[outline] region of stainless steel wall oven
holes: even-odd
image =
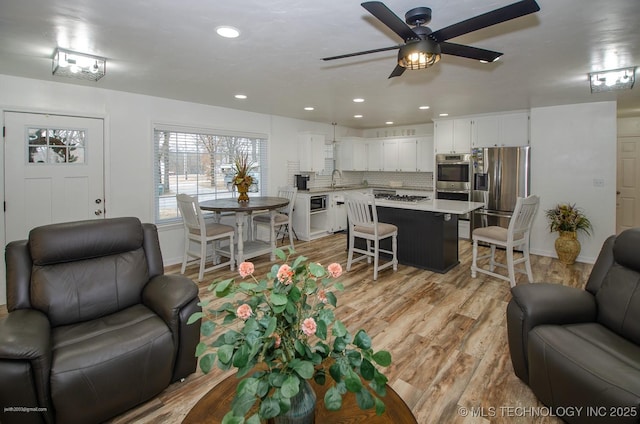
[[[437,154],[436,159],[437,174],[436,177],[436,191],[459,192],[468,192],[471,188],[471,180],[472,166],[470,154]]]

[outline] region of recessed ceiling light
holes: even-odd
[[[354,118],[361,118],[364,116],[362,115],[354,115]]]
[[[364,99],[362,98],[355,98],[354,97],[353,102],[359,103],[364,102]]]
[[[307,111],[313,111],[314,109],[314,107],[313,107],[307,106],[309,107],[304,107],[304,110]]]
[[[385,124],[387,125],[391,125],[395,122],[391,121],[386,121]]]
[[[424,105],[426,106],[420,106],[419,109],[422,110],[426,110],[430,108],[431,107]]]
[[[217,34],[225,38],[237,38],[240,34],[238,29],[228,26],[221,26],[216,28],[216,30]]]
[[[247,99],[247,96],[243,94],[236,94],[234,97],[237,99]]]
[[[445,117],[449,115],[448,113],[440,113],[439,116],[441,117]]]

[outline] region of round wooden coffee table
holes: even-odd
[[[383,400],[386,407],[386,412],[378,417],[375,412],[375,408],[361,410],[357,405],[354,394],[349,394],[343,397],[343,405],[339,411],[328,411],[324,405],[324,396],[330,385],[319,385],[311,381],[317,397],[315,420],[316,424],[332,423],[333,424],[363,422],[374,424],[418,424],[410,409],[395,391],[387,384],[387,393]],[[199,400],[183,421],[183,424],[202,424],[206,423],[216,424],[221,423],[224,416],[230,409],[231,402],[234,396],[235,389],[239,381],[235,375],[231,375],[214,387]]]

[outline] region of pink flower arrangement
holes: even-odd
[[[326,292],[324,289],[320,289],[317,294],[318,300],[323,303],[326,304],[328,301],[326,294]]]
[[[243,304],[238,307],[236,311],[236,315],[241,319],[245,321],[250,318],[253,313],[252,309],[251,308],[248,304]]]
[[[282,265],[281,265],[277,273],[277,277],[280,282],[284,284],[288,285],[292,283],[293,271],[289,265],[288,264],[284,264]]]
[[[253,263],[244,261],[240,264],[238,268],[240,276],[244,278],[248,276],[253,275],[255,269]]]
[[[263,422],[287,411],[287,401],[298,392],[303,380],[332,381],[324,400],[326,409],[339,410],[346,392],[358,393],[356,400],[362,409],[375,407],[378,413],[384,412],[384,403],[377,397],[385,394],[386,377],[377,370],[376,365],[387,367],[392,361],[388,351],[373,351],[370,338],[363,329],[352,335],[344,324],[337,319],[331,308],[337,308],[337,299],[334,290],[343,290],[343,285],[335,280],[342,275],[342,266],[332,262],[326,268],[301,256],[288,264],[289,257],[280,249],[276,249],[276,256],[285,263],[273,265],[265,278],[256,278],[254,264],[248,261],[240,263],[238,271],[242,281],[231,279],[213,282],[209,288],[217,297],[229,299],[221,306],[208,310],[203,302],[203,312],[193,314],[189,323],[208,315],[214,317],[201,324],[202,334],[208,340],[219,327],[228,327],[228,331],[221,333],[210,345],[201,341],[196,349],[201,370],[207,374],[215,364],[224,371],[237,366],[237,377],[252,381],[239,384],[234,403],[246,404],[246,409],[233,408],[225,417],[226,422]],[[343,389],[347,383],[350,388],[347,392]]]
[[[317,329],[317,325],[314,319],[312,318],[306,318],[303,322],[301,328],[304,334],[308,336],[311,336],[315,334]]]
[[[340,264],[336,263],[331,263],[327,268],[328,273],[330,274],[332,278],[337,278],[341,276],[342,272],[342,268]]]

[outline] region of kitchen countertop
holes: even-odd
[[[416,202],[411,202],[377,199],[375,201],[376,206],[412,210],[461,215],[465,214],[477,209],[484,207],[484,203],[480,202],[462,201],[438,199],[425,200]]]
[[[429,200],[423,200],[415,202],[410,202],[393,200],[375,199],[376,206],[440,213],[446,213],[459,215],[463,215],[480,208],[484,207],[484,203],[480,202],[450,200],[440,199],[435,199],[432,194]],[[315,194],[324,193],[363,189],[392,189],[388,186],[356,185],[351,186],[342,186],[333,188],[313,188],[309,190],[300,190],[299,193]],[[428,191],[433,191],[433,188],[400,187],[402,188],[392,188],[399,191],[403,190]]]
[[[323,187],[313,188],[306,190],[299,190],[299,193],[307,193],[311,194],[322,193],[330,193],[338,191],[343,191],[365,189],[384,189],[389,190],[428,191],[433,192],[435,188],[431,187],[426,188],[424,187],[415,187],[407,186],[397,187],[393,187],[381,185],[369,185],[355,184],[353,185],[337,186],[333,188],[329,187]]]

